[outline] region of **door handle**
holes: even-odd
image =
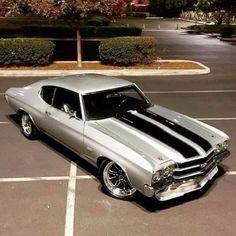
[[[51,115],[51,113],[47,111],[44,113],[49,116]]]

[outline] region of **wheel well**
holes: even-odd
[[[16,115],[20,115],[25,114],[29,115],[29,116],[35,127],[39,130],[39,129],[36,125],[34,121],[34,120],[30,114],[23,110],[24,109],[19,108],[16,113],[18,114]]]
[[[97,165],[98,169],[99,169],[101,165],[104,160],[111,161],[112,161],[112,160],[106,157],[102,156],[101,156],[99,157],[98,157],[97,161]],[[125,169],[126,168],[122,168],[124,167],[118,163],[115,164],[119,165],[126,174],[128,178],[129,178],[127,173]]]
[[[101,156],[97,158],[97,166],[99,170],[100,166],[104,160],[111,160],[103,156]]]
[[[17,115],[28,114],[22,109],[18,109],[17,111]]]

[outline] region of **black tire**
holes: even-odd
[[[131,184],[127,177],[127,176],[125,172],[119,165],[112,161],[106,160],[104,160],[101,164],[99,170],[99,177],[104,190],[109,195],[115,198],[123,200],[128,200],[134,197],[137,191]]]
[[[33,123],[30,117],[27,113],[23,113],[20,115],[20,119],[21,131],[22,133],[27,139],[32,140],[37,139],[38,134],[38,130],[37,129]]]

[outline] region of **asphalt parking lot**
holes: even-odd
[[[169,202],[161,202],[138,195],[135,199],[129,202],[121,201],[109,197],[102,192],[100,183],[97,179],[97,171],[87,163],[71,152],[46,136],[42,135],[41,139],[34,141],[29,141],[22,136],[19,130],[17,119],[5,102],[3,94],[7,88],[24,86],[41,78],[0,78],[0,138],[1,142],[0,161],[0,235],[7,236],[61,236],[79,235],[83,236],[104,235],[110,236],[119,235],[125,236],[140,235],[174,235],[231,236],[236,234],[236,204],[235,206],[236,186],[236,89],[234,62],[233,56],[226,56],[222,63],[232,67],[224,73],[224,65],[219,66],[210,55],[209,58],[204,58],[211,66],[212,71],[211,75],[167,77],[128,77],[139,85],[153,102],[199,119],[226,132],[231,137],[230,146],[231,156],[223,162],[217,177],[201,191]],[[235,53],[236,49],[227,47],[227,53]]]
[[[187,196],[174,201],[162,203],[138,195],[132,202],[121,201],[110,198],[103,193],[94,168],[78,157],[49,138],[43,135],[39,141],[29,141],[20,134],[16,118],[6,104],[2,93],[9,87],[26,85],[41,78],[0,78],[1,88],[0,105],[1,109],[0,120],[1,153],[0,180],[1,203],[0,208],[0,234],[5,236],[20,235],[71,235],[73,230],[75,235],[200,235],[234,235],[236,210],[235,202],[236,166],[235,156],[236,152],[235,144],[236,140],[236,90],[210,91],[196,89],[183,91],[175,90],[169,91],[163,88],[165,83],[157,90],[152,84],[163,79],[151,78],[146,78],[149,82],[136,78],[132,78],[146,93],[152,101],[200,119],[225,131],[231,138],[231,156],[224,163],[217,178],[202,191]],[[75,205],[71,205],[74,199]]]

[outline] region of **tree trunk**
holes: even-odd
[[[82,68],[80,67],[82,67],[82,62],[81,47],[81,38],[79,30],[77,30],[77,63],[78,67]]]

